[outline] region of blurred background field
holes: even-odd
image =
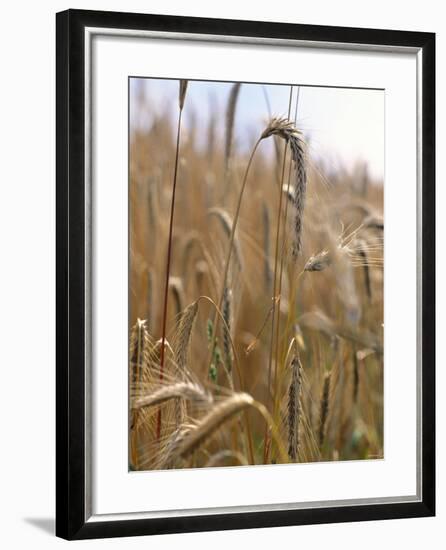
[[[383,254],[384,92],[270,85],[188,82],[180,136],[166,327],[166,372],[160,376],[159,341],[162,337],[166,259],[176,151],[179,81],[130,79],[130,289],[130,375],[132,404],[183,381],[201,386],[206,399],[183,396],[139,408],[132,407],[130,418],[130,466],[138,469],[383,458]],[[294,210],[292,196],[295,168],[284,140],[275,135],[260,142],[250,166],[238,220],[228,277],[224,285],[223,273],[235,212],[250,153],[263,130],[274,115],[293,119],[305,149],[306,193],[302,224],[302,249],[297,259],[291,255]],[[203,423],[241,391],[266,408],[271,420],[269,428],[256,407],[243,407],[218,423],[187,453],[174,451],[201,429]],[[184,351],[184,311],[197,302],[197,309]],[[222,320],[213,334],[213,323],[223,284]],[[185,351],[185,365],[177,358]]]

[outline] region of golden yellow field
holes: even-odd
[[[129,463],[136,470],[368,459],[383,458],[383,182],[372,181],[365,171],[327,170],[312,158],[312,151],[289,105],[287,118],[268,119],[264,112],[257,117],[265,120],[263,131],[245,148],[237,147],[234,138],[237,116],[236,106],[240,85],[232,86],[225,113],[217,112],[202,125],[184,124],[181,107],[188,102],[187,82],[182,81],[169,113],[155,113],[149,126],[132,128],[130,135],[130,255],[129,259],[130,353]],[[216,118],[223,118],[223,136],[216,131]],[[273,154],[267,151],[267,142],[274,143]],[[171,195],[175,184],[174,217]],[[170,243],[169,272],[166,277]]]

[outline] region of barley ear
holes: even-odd
[[[305,201],[307,181],[306,161],[305,157],[304,142],[299,131],[292,122],[284,118],[273,118],[265,129],[261,135],[260,139],[265,139],[272,136],[277,136],[283,139],[289,144],[294,165],[295,180],[293,202],[295,211],[294,228],[294,238],[292,246],[292,254],[295,259],[300,255],[302,247],[302,235],[303,217]]]
[[[185,458],[189,455],[208,439],[222,424],[238,413],[250,406],[254,406],[254,400],[250,395],[243,393],[235,393],[235,394],[216,405],[210,411],[179,443],[175,451],[174,455],[178,457]]]
[[[289,387],[288,396],[287,418],[288,424],[288,453],[290,460],[295,461],[297,460],[299,448],[299,427],[301,407],[301,382],[302,366],[297,354],[293,359],[291,365],[291,379]]]
[[[199,403],[212,403],[212,395],[204,390],[200,385],[190,382],[178,382],[178,383],[162,386],[151,393],[135,400],[133,407],[134,410],[138,410],[144,408],[152,407],[160,405],[172,399],[177,399],[181,398],[187,400]]]

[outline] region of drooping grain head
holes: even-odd
[[[191,430],[178,445],[173,454],[175,456],[185,458],[207,440],[222,424],[247,407],[253,406],[254,402],[253,398],[249,395],[245,393],[236,393],[225,399],[218,404],[214,405],[210,412],[197,423],[194,429]]]
[[[294,169],[295,181],[293,186],[294,190],[293,203],[295,211],[294,222],[294,237],[292,245],[292,252],[293,258],[297,259],[300,255],[302,247],[302,231],[307,181],[306,161],[305,156],[304,143],[302,135],[292,122],[287,119],[281,118],[275,118],[270,121],[267,127],[261,135],[260,139],[265,139],[271,136],[277,136],[283,139],[289,144],[294,165]]]
[[[213,399],[212,395],[208,392],[200,385],[196,383],[185,381],[166,385],[162,385],[153,391],[143,396],[136,399],[133,404],[133,408],[137,410],[144,408],[148,408],[158,406],[172,399],[183,399],[202,404],[211,404]]]
[[[288,141],[293,134],[299,134],[293,122],[285,118],[274,117],[270,121],[267,126],[261,134],[260,139],[265,139],[270,137],[276,135]]]
[[[331,265],[331,256],[328,250],[324,250],[317,254],[310,257],[306,263],[304,269],[306,271],[312,272],[315,271],[322,271]]]

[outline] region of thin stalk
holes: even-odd
[[[272,417],[265,406],[261,403],[257,401],[254,401],[253,406],[259,411],[268,427],[267,431],[271,433],[273,439],[276,443],[281,462],[284,464],[289,463],[288,455],[283,444],[279,431]]]
[[[207,363],[210,364],[212,359],[212,351],[214,347],[218,327],[219,315],[218,311],[221,311],[224,298],[224,294],[230,263],[234,240],[244,192],[246,185],[250,168],[256,151],[260,143],[262,138],[259,138],[256,142],[251,153],[245,172],[241,188],[238,199],[236,210],[233,221],[229,242],[228,249],[225,261],[225,265],[222,283],[220,295],[216,310],[214,315],[213,326],[213,332],[212,339],[210,343],[210,352]]]
[[[289,200],[285,200],[285,207],[283,219],[282,240],[282,245],[278,286],[278,310],[280,313],[280,306],[282,287],[282,282],[285,254],[287,244],[286,233],[286,229],[288,210]],[[280,326],[281,322],[279,313],[277,320],[275,341],[276,341],[275,359],[274,382],[274,391],[273,393],[275,397],[274,409],[275,413],[274,417],[276,417],[278,406],[278,378],[279,354],[280,345],[279,347]],[[286,196],[289,195],[291,181],[292,159],[290,158],[288,173]],[[299,99],[299,93],[300,89],[298,86],[297,91],[296,103],[294,117],[294,122],[296,125]]]
[[[273,303],[271,329],[271,339],[268,369],[268,382],[267,386],[269,397],[270,405],[272,405],[273,396],[271,394],[271,380],[272,364],[274,344],[274,332],[276,307],[281,308],[280,307],[280,297],[278,297],[276,306],[277,276],[279,253],[280,225],[283,197],[282,189],[285,172],[286,160],[288,149],[288,143],[285,144],[281,175],[279,199],[278,216],[277,222],[275,250],[275,259],[273,283]],[[264,463],[267,463],[270,445],[269,444],[269,431],[267,425],[266,427],[264,438]],[[290,92],[288,110],[288,119],[290,118],[293,88],[291,85]],[[280,309],[278,309],[279,313],[280,315]]]
[[[236,229],[240,212],[242,200],[248,177],[249,171],[251,165],[256,151],[260,143],[261,137],[256,142],[250,155],[244,176],[232,225],[227,254],[225,262],[225,266],[220,295],[218,303],[215,306],[215,310],[213,324],[213,332],[209,350],[209,355],[206,364],[210,365],[212,358],[212,352],[214,348],[217,334],[218,324],[220,318],[224,319],[221,312],[229,269]],[[245,418],[247,426],[247,437],[251,463],[254,464],[254,456],[251,438],[251,433],[248,416],[246,413]],[[241,371],[238,365],[238,361],[236,361],[237,368],[242,391],[244,386]]]
[[[172,246],[173,225],[175,205],[175,198],[177,182],[178,165],[180,144],[181,122],[182,118],[183,106],[180,101],[180,106],[178,118],[175,159],[173,185],[172,192],[170,216],[169,231],[167,255],[166,268],[164,298],[163,313],[162,332],[160,356],[160,382],[163,378],[165,355],[165,342],[166,336],[167,314],[169,287],[170,268],[171,264]],[[159,441],[161,429],[161,408],[158,412],[157,419],[156,437]]]

